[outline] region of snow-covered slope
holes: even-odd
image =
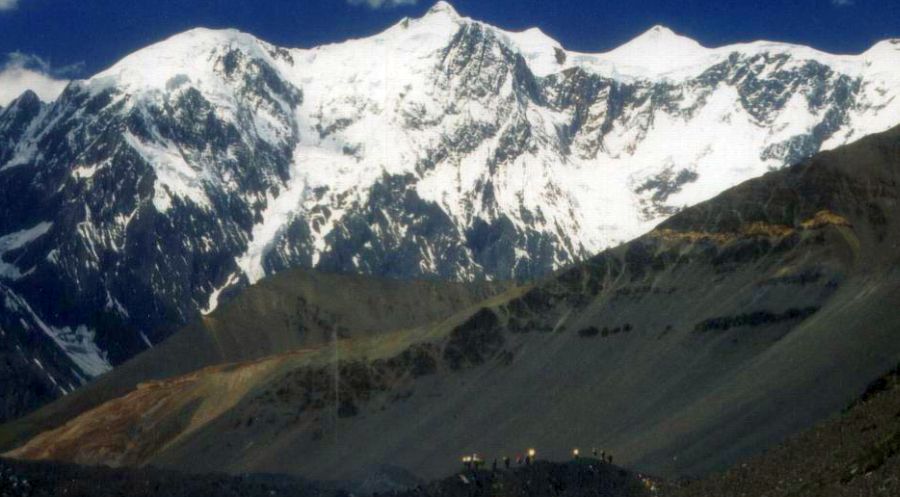
[[[0,111],[0,241],[0,288],[9,293],[0,322],[6,332],[28,338],[29,328],[48,330],[50,349],[65,336],[84,347],[60,346],[83,377],[122,361],[247,284],[285,268],[299,266],[401,277],[532,278],[634,237],[682,207],[709,198],[736,183],[895,124],[900,111],[900,40],[888,40],[857,56],[837,56],[798,46],[767,42],[708,48],[659,26],[607,54],[571,53],[537,29],[511,33],[462,16],[442,1],[421,19],[405,19],[374,37],[307,49],[280,48],[233,30],[194,29],[138,51],[89,80],[73,82],[56,102],[45,104],[29,93]]]

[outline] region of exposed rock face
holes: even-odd
[[[385,334],[373,333],[258,360],[209,367],[121,391],[101,389],[134,370],[129,363],[93,384],[1,430],[10,456],[96,464],[155,465],[196,470],[288,472],[315,478],[357,478],[369,467],[387,462],[426,478],[439,477],[462,454],[503,457],[535,445],[545,458],[568,458],[573,447],[600,447],[614,454],[617,462],[654,475],[697,475],[726,467],[743,457],[764,450],[845,407],[900,356],[900,316],[896,311],[900,285],[900,211],[900,127],[735,186],[713,199],[681,211],[647,234],[531,284],[514,288],[445,319]],[[182,332],[134,361],[164,363],[163,349],[185,336]],[[248,326],[230,331],[233,342],[267,336]],[[211,317],[233,313],[228,302]]]
[[[460,280],[534,278],[636,236],[658,221],[735,183],[887,126],[900,112],[896,81],[900,58],[897,44],[887,40],[858,57],[839,57],[785,44],[761,43],[706,49],[659,26],[611,53],[591,55],[568,52],[536,29],[514,34],[462,17],[442,3],[421,19],[404,21],[372,38],[305,50],[283,49],[236,31],[191,30],[133,54],[89,80],[73,82],[55,102],[44,104],[29,92],[0,111],[0,328],[12,338],[1,344],[12,378],[29,372],[46,393],[14,401],[9,416],[115,366],[260,277],[296,266],[397,277],[436,277]]]

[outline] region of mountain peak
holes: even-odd
[[[9,102],[8,102],[6,107],[0,106],[0,118],[2,118],[5,113],[17,114],[23,112],[32,114],[36,114],[42,104],[42,101],[36,93],[30,89],[26,89],[23,93]]]
[[[639,74],[645,77],[660,77],[664,74],[701,64],[707,59],[710,51],[692,39],[678,34],[663,25],[655,25],[630,41],[607,53],[598,55],[599,59],[613,64],[620,69],[627,69],[629,73]]]
[[[164,88],[172,77],[181,74],[195,78],[212,70],[211,54],[237,49],[261,58],[268,56],[262,48],[265,43],[253,36],[235,29],[213,29],[198,27],[177,34],[130,54],[106,70],[94,76],[89,80],[102,87],[113,81],[125,86],[135,88]]]
[[[701,48],[701,45],[692,39],[678,34],[669,28],[665,26],[657,24],[622,46],[637,45],[642,47],[655,46],[666,49],[678,49],[689,46],[692,48]]]
[[[23,93],[18,97],[11,102],[10,103],[10,107],[16,104],[19,105],[27,105],[32,103],[41,101],[40,97],[31,89],[25,89]]]
[[[652,27],[640,36],[653,36],[657,37],[672,36],[678,36],[674,31],[667,27],[663,25],[657,24]]]
[[[458,12],[450,3],[443,0],[438,0],[429,10],[426,15],[442,14],[451,16],[452,17],[460,17]]]

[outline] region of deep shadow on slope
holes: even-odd
[[[779,446],[732,468],[728,471],[702,480],[688,483],[683,488],[664,494],[673,497],[698,497],[752,495],[765,495],[769,497],[868,497],[900,495],[900,375],[898,369],[872,383],[866,394],[848,410],[787,441]]]
[[[588,458],[563,464],[538,461],[531,465],[511,469],[468,471],[428,483],[397,489],[379,488],[374,492],[367,482],[327,483],[310,482],[286,476],[254,474],[234,476],[219,474],[189,474],[150,468],[140,469],[117,469],[42,462],[26,462],[0,459],[0,496],[5,497],[161,497],[345,497],[353,496],[434,497],[650,497],[659,482],[612,465]]]
[[[339,497],[347,494],[321,488],[311,483],[296,479],[277,476],[259,475],[231,476],[219,474],[198,475],[152,469],[116,469],[101,467],[88,467],[64,464],[24,462],[0,459],[0,497],[11,497],[205,497]]]
[[[564,463],[555,463],[537,460],[534,464],[510,469],[467,471],[436,481],[410,491],[393,492],[388,494],[393,497],[539,497],[602,497],[611,496],[648,497],[654,494],[661,482],[656,480],[595,459],[584,458]]]

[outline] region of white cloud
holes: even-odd
[[[15,9],[17,7],[18,1],[19,0],[0,0],[0,11],[11,10]]]
[[[405,5],[415,5],[418,0],[347,0],[352,5],[360,5],[364,4],[373,9],[378,9],[384,7],[390,8]],[[1,2],[5,0],[0,0]]]
[[[56,76],[75,70],[74,66],[60,70],[52,70],[49,64],[37,56],[15,52],[8,54],[5,64],[0,67],[0,106],[5,106],[28,89],[33,90],[43,101],[51,101],[57,98],[68,83],[68,79],[62,79]],[[0,0],[0,6],[5,0]]]

